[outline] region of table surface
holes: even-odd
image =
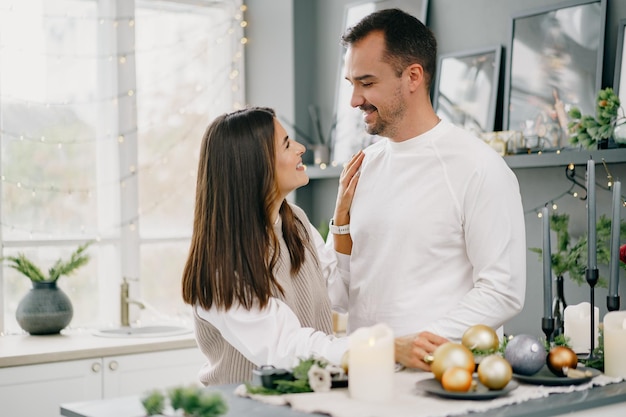
[[[520,404],[511,405],[476,413],[471,413],[471,417],[547,417],[614,405],[619,406],[619,415],[626,415],[626,381],[599,387],[595,387],[585,391],[551,395],[540,399],[530,400]],[[146,415],[139,400],[139,395],[105,400],[61,404],[61,415],[68,417],[140,417]],[[326,416],[322,414],[309,414],[296,411],[287,406],[270,405],[247,398],[243,398],[233,394],[237,384],[205,388],[208,390],[221,392],[228,404],[229,410],[225,416],[232,417],[256,416],[263,417],[283,417]],[[590,416],[601,410],[595,410]]]

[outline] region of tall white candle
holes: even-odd
[[[591,337],[590,338],[591,326],[590,320],[591,314],[591,304],[588,302],[583,302],[579,304],[567,306],[564,311],[564,335],[570,339],[570,347],[577,353],[589,353],[590,349]],[[594,307],[594,333],[595,341],[594,346],[598,346],[599,311],[598,307]]]
[[[626,357],[625,353],[626,345],[626,311],[613,311],[606,314],[603,321],[604,325],[604,373],[608,376],[621,377],[626,378]]]
[[[391,400],[393,396],[393,380],[395,363],[394,352],[394,339],[392,330],[386,324],[378,324],[372,327],[359,328],[350,335],[349,345],[348,374],[349,379],[348,384],[350,396],[356,399],[373,402],[386,402]]]
[[[588,270],[597,269],[596,230],[596,209],[595,186],[595,163],[593,159],[587,161],[587,211],[588,233]]]
[[[621,203],[621,181],[615,181],[613,185],[612,204],[611,237],[610,251],[609,284],[608,295],[614,297],[618,296],[619,271],[620,255],[619,251],[620,243],[620,233],[621,219],[620,215]]]
[[[548,207],[543,207],[542,212],[543,240],[542,256],[543,258],[543,273],[544,295],[544,318],[552,318],[553,316],[551,305],[552,305],[552,284],[551,261],[550,227],[550,219]]]

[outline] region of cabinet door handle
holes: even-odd
[[[101,368],[101,366],[99,362],[94,362],[91,367],[92,372],[96,373],[100,372]]]
[[[117,361],[111,361],[109,364],[109,369],[112,371],[114,371],[118,369],[119,365]]]

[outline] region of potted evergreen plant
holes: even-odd
[[[57,280],[64,275],[69,275],[88,262],[90,257],[85,251],[94,242],[90,241],[78,247],[67,260],[59,259],[49,269],[47,275],[21,252],[16,256],[7,256],[0,259],[10,267],[16,270],[31,280],[32,288],[19,303],[16,312],[16,319],[21,328],[32,335],[57,334],[69,324],[73,315],[71,300],[57,285]]]

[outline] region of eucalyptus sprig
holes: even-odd
[[[68,260],[59,259],[49,268],[47,277],[41,269],[30,260],[22,252],[15,256],[7,256],[0,259],[0,261],[8,261],[8,266],[18,271],[34,282],[56,282],[62,276],[71,274],[90,260],[90,256],[85,252],[89,246],[94,242],[88,241],[76,249],[70,256]]]

